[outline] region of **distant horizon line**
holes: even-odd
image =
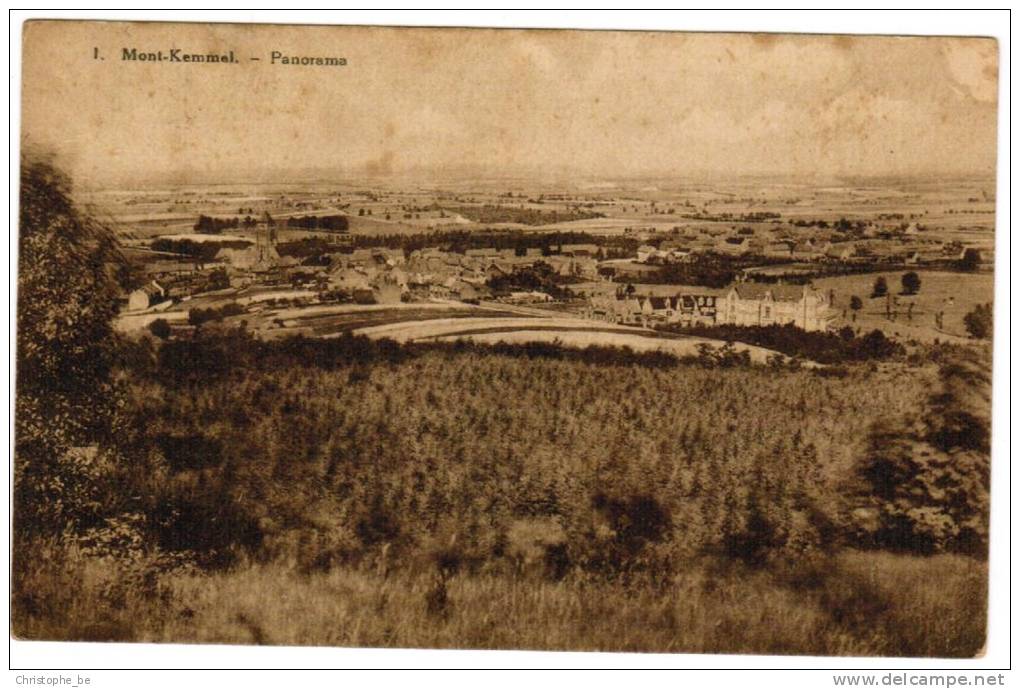
[[[683,173],[657,172],[611,175],[599,175],[565,172],[551,174],[547,171],[526,172],[438,171],[418,170],[379,174],[341,170],[309,169],[268,169],[261,172],[227,177],[208,172],[184,173],[159,173],[135,177],[130,181],[122,181],[112,178],[100,180],[83,176],[73,181],[80,191],[143,190],[159,186],[183,187],[203,185],[220,186],[246,185],[335,184],[370,182],[381,183],[403,182],[418,183],[468,182],[473,181],[481,183],[514,182],[536,184],[550,184],[568,182],[591,184],[611,184],[668,181],[672,183],[691,184],[746,181],[808,184],[823,186],[834,183],[882,183],[886,184],[949,181],[970,181],[995,182],[997,174],[974,171],[947,171],[943,172],[818,174],[746,172],[735,173],[715,172]],[[292,177],[286,181],[279,177]]]

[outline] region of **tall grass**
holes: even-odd
[[[148,594],[137,588],[125,597],[110,581],[115,570],[83,561],[33,582],[38,598],[61,608],[60,616],[26,615],[16,618],[16,635],[27,638],[336,646],[839,655],[889,655],[971,657],[983,646],[987,571],[982,563],[964,556],[921,557],[849,551],[828,562],[822,573],[813,565],[757,570],[697,561],[660,583],[635,580],[628,583],[571,575],[557,582],[516,572],[458,573],[443,581],[444,603],[438,608],[431,603],[440,580],[435,571],[403,566],[382,574],[376,569],[339,567],[326,572],[304,573],[284,563],[246,563],[219,573],[180,572],[164,577]]]

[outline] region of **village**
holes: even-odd
[[[348,305],[376,308],[429,304],[500,306],[530,315],[568,317],[647,328],[727,325],[746,326],[790,325],[808,331],[833,330],[857,319],[849,297],[830,286],[821,290],[815,283],[896,270],[984,272],[995,259],[988,247],[930,231],[917,221],[907,223],[901,214],[879,214],[874,222],[781,221],[767,214],[714,217],[747,221],[666,227],[625,228],[616,234],[579,234],[590,242],[543,241],[543,232],[524,234],[509,228],[477,233],[478,241],[418,246],[386,236],[367,239],[350,232],[347,214],[294,216],[295,211],[318,210],[312,202],[295,202],[233,223],[200,215],[194,233],[166,235],[144,244],[131,243],[136,258],[141,253],[139,287],[125,297],[120,324],[124,330],[138,330],[165,319],[174,334],[183,334],[204,318],[241,318],[283,305],[293,308]],[[287,326],[280,318],[246,318],[264,331]],[[486,247],[485,236],[503,240]]]

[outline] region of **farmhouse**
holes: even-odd
[[[590,297],[586,316],[591,319],[604,321],[612,323],[628,323],[633,322],[641,316],[641,303],[637,298],[618,292],[614,294],[594,294]]]
[[[491,279],[507,275],[511,275],[513,272],[513,266],[502,260],[492,260],[485,269],[486,275]]]
[[[487,296],[486,291],[483,287],[461,280],[450,287],[451,295],[463,301],[476,302],[483,297]]]
[[[691,255],[691,250],[686,246],[674,241],[664,241],[660,246],[656,256],[666,262],[683,262],[688,260]]]
[[[823,255],[821,251],[817,249],[811,241],[808,240],[794,245],[791,254],[791,258],[795,260],[813,260]]]
[[[824,255],[826,259],[837,261],[847,261],[853,257],[856,252],[856,246],[852,243],[834,243],[825,248]]]
[[[637,250],[637,262],[644,263],[657,254],[657,250],[656,247],[649,245],[640,245]]]
[[[830,308],[829,300],[825,294],[809,286],[766,285],[751,283],[739,283],[731,287],[724,298],[718,302],[717,323],[744,326],[762,326],[791,324],[807,331],[825,331],[836,314]]]
[[[751,242],[746,236],[730,236],[724,238],[717,242],[716,249],[719,253],[734,255],[743,255],[751,251]]]
[[[348,267],[340,266],[328,275],[328,279],[330,287],[336,289],[341,289],[352,293],[357,290],[366,290],[370,289],[370,278],[367,274],[352,267]]]
[[[402,299],[403,287],[395,281],[391,279],[383,279],[375,282],[372,286],[372,291],[375,302],[381,304],[389,304],[400,303]]]
[[[146,275],[155,279],[177,277],[191,275],[204,268],[204,264],[199,264],[194,262],[182,261],[156,261],[145,264],[144,269]]]
[[[406,261],[404,253],[402,249],[381,248],[375,248],[373,251],[373,256],[377,261],[381,258],[385,263],[391,266],[403,265]]]
[[[598,264],[595,259],[586,257],[570,257],[561,255],[544,257],[541,261],[549,266],[557,275],[568,277],[580,277],[588,279],[597,279],[598,275]]]
[[[943,251],[939,248],[923,248],[907,252],[904,256],[903,260],[906,265],[933,265],[942,262],[948,262],[952,260],[952,257],[947,257]]]
[[[165,289],[155,281],[153,281],[130,293],[128,301],[128,310],[135,311],[147,309],[165,298]]]
[[[547,302],[552,301],[552,297],[546,293],[532,290],[533,291],[513,291],[503,300],[509,303],[526,303]]]

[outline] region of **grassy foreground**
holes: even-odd
[[[925,557],[849,551],[832,558],[758,570],[705,562],[654,584],[640,579],[610,582],[571,576],[555,583],[524,572],[458,573],[445,580],[432,571],[412,568],[389,569],[383,561],[374,568],[335,568],[328,572],[305,574],[282,563],[263,565],[246,563],[221,573],[181,573],[156,580],[133,582],[130,573],[87,558],[67,560],[58,579],[49,572],[36,581],[34,613],[15,620],[16,635],[22,638],[335,646],[849,655],[974,656],[984,644],[987,566],[976,559],[952,555]]]

